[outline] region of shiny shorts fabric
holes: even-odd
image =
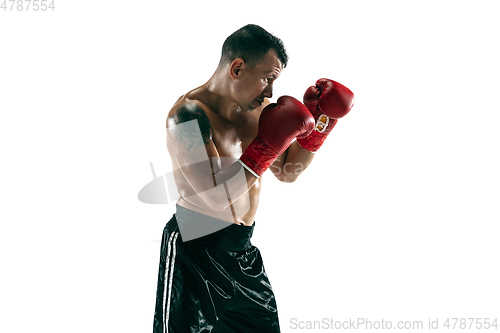
[[[177,211],[164,228],[162,239],[154,321],[154,333],[255,333],[280,332],[275,298],[264,268],[260,252],[250,241],[255,226],[232,225],[209,235],[183,242],[179,230],[179,224],[200,221],[206,222],[212,218],[177,205]]]

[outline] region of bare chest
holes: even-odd
[[[236,124],[232,124],[216,122],[212,125],[213,133],[213,141],[216,146],[220,156],[225,157],[239,158],[244,151],[255,137],[257,133],[257,123],[250,118]]]

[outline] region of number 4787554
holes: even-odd
[[[7,11],[46,11],[50,10],[54,11],[55,7],[54,0],[0,0],[2,3],[0,6],[0,10]]]

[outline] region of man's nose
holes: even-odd
[[[273,96],[273,89],[271,84],[267,86],[264,91],[263,94],[265,97],[270,98]]]

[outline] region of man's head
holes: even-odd
[[[282,41],[278,38],[271,34],[261,27],[257,25],[249,24],[236,31],[227,38],[223,44],[221,57],[219,66],[231,63],[234,59],[239,58],[243,59],[248,66],[254,66],[265,57],[270,50],[275,50],[278,58],[285,68],[289,59]]]
[[[227,38],[223,46],[222,55],[219,68],[223,72],[228,74],[230,79],[230,85],[229,89],[232,100],[244,111],[251,112],[263,103],[265,97],[272,98],[273,83],[279,76],[283,68],[286,66],[288,59],[284,46],[280,39],[270,34],[261,27],[254,25],[247,25],[237,31]]]

